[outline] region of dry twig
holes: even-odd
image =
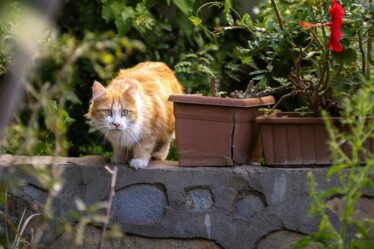
[[[105,217],[105,221],[102,228],[100,236],[100,242],[98,248],[99,249],[103,249],[104,247],[105,236],[108,225],[110,220],[110,216],[111,210],[112,205],[115,194],[115,186],[118,172],[118,168],[116,167],[115,167],[112,169],[111,169],[107,166],[105,166],[105,168],[111,175],[111,179],[110,192],[107,207]]]

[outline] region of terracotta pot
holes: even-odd
[[[328,141],[328,133],[325,127],[323,118],[319,117],[302,117],[297,113],[290,113],[282,112],[261,116],[256,118],[256,121],[259,125],[265,160],[265,164],[269,166],[281,166],[290,167],[308,165],[325,166],[333,164],[331,163]],[[365,143],[369,150],[374,151],[374,138]],[[341,125],[341,118],[335,116],[331,121],[336,125]],[[343,145],[342,148],[349,156],[349,150],[348,146]]]
[[[270,96],[260,98],[246,99],[236,99],[200,96],[187,94],[183,95],[172,95],[168,100],[174,102],[174,113],[176,121],[176,143],[179,156],[179,166],[230,166],[247,163],[254,148],[258,134],[258,128],[255,122],[255,118],[259,115],[258,108],[262,106],[266,106],[274,104],[274,98]]]

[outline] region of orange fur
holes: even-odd
[[[118,76],[113,79],[105,89],[100,83],[95,82],[92,89],[93,93],[93,98],[87,115],[98,129],[103,131],[106,137],[112,144],[114,152],[112,159],[113,162],[126,162],[130,159],[130,166],[137,168],[142,168],[147,166],[148,162],[151,157],[162,160],[166,158],[168,151],[170,142],[174,136],[175,122],[173,112],[173,104],[167,100],[171,94],[179,94],[183,92],[180,84],[169,67],[163,63],[159,62],[143,62],[131,68],[122,70],[119,72]]]

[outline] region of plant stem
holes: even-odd
[[[296,94],[296,92],[294,91],[291,92],[282,96],[275,104],[271,109],[270,112],[271,113],[287,98],[291,96],[297,95]]]
[[[358,31],[358,37],[359,43],[359,47],[362,59],[362,73],[365,74],[366,66],[366,59],[365,52],[363,46],[362,36],[360,31]]]
[[[111,209],[115,193],[115,186],[118,172],[118,168],[116,167],[115,167],[112,169],[110,169],[107,165],[105,168],[111,175],[111,179],[110,192],[107,207],[105,217],[106,218],[101,231],[100,238],[100,242],[98,248],[99,249],[103,249],[104,247],[105,236],[108,224],[109,224],[110,218]]]
[[[312,34],[321,48],[323,50],[325,50],[326,49],[321,40],[320,40],[316,31],[316,28],[312,28],[311,31]]]
[[[329,57],[330,53],[328,49],[326,52],[326,56],[324,60],[324,66],[323,64],[324,70],[324,74],[322,75],[323,83],[322,81],[323,86],[321,90],[324,91],[328,90],[329,86],[330,78],[330,70]]]
[[[261,97],[265,96],[272,95],[281,91],[285,90],[289,88],[289,86],[281,86],[273,88],[267,90],[261,91],[257,93],[256,93],[254,97]]]
[[[337,74],[335,75],[340,76],[341,72],[343,68],[344,64],[345,63],[341,62],[337,71]]]
[[[374,24],[372,24],[372,25],[368,32],[367,52],[367,69],[366,73],[369,79],[370,79],[370,75],[372,59],[371,55],[372,51],[373,36],[374,30]]]
[[[326,34],[325,25],[322,25],[321,27],[322,31],[323,39],[326,44],[327,39],[328,39]],[[324,6],[323,5],[323,1],[321,1],[319,7],[320,14],[323,16],[324,10],[323,11]]]
[[[284,27],[281,17],[279,10],[275,1],[276,0],[271,0],[272,6],[275,12],[278,23],[279,26],[282,31],[284,31]]]
[[[216,78],[215,76],[212,76],[210,82],[210,89],[212,96],[217,97],[218,95],[217,91]]]

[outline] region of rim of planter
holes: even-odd
[[[231,98],[214,97],[210,96],[205,96],[190,94],[172,94],[168,100],[172,102],[179,103],[191,104],[202,105],[227,106],[234,107],[254,107],[258,106],[271,105],[275,103],[275,100],[273,96],[267,96],[256,98],[239,99]]]
[[[256,118],[256,122],[259,123],[280,124],[323,124],[325,120],[321,117],[308,116],[308,115],[312,115],[312,113],[304,113],[305,115],[300,114],[302,113],[294,112],[276,112],[278,113],[273,113],[269,115],[263,115]],[[342,117],[330,117],[330,120],[334,123],[341,123],[342,119]],[[374,120],[373,116],[365,118],[369,121],[370,120]]]

